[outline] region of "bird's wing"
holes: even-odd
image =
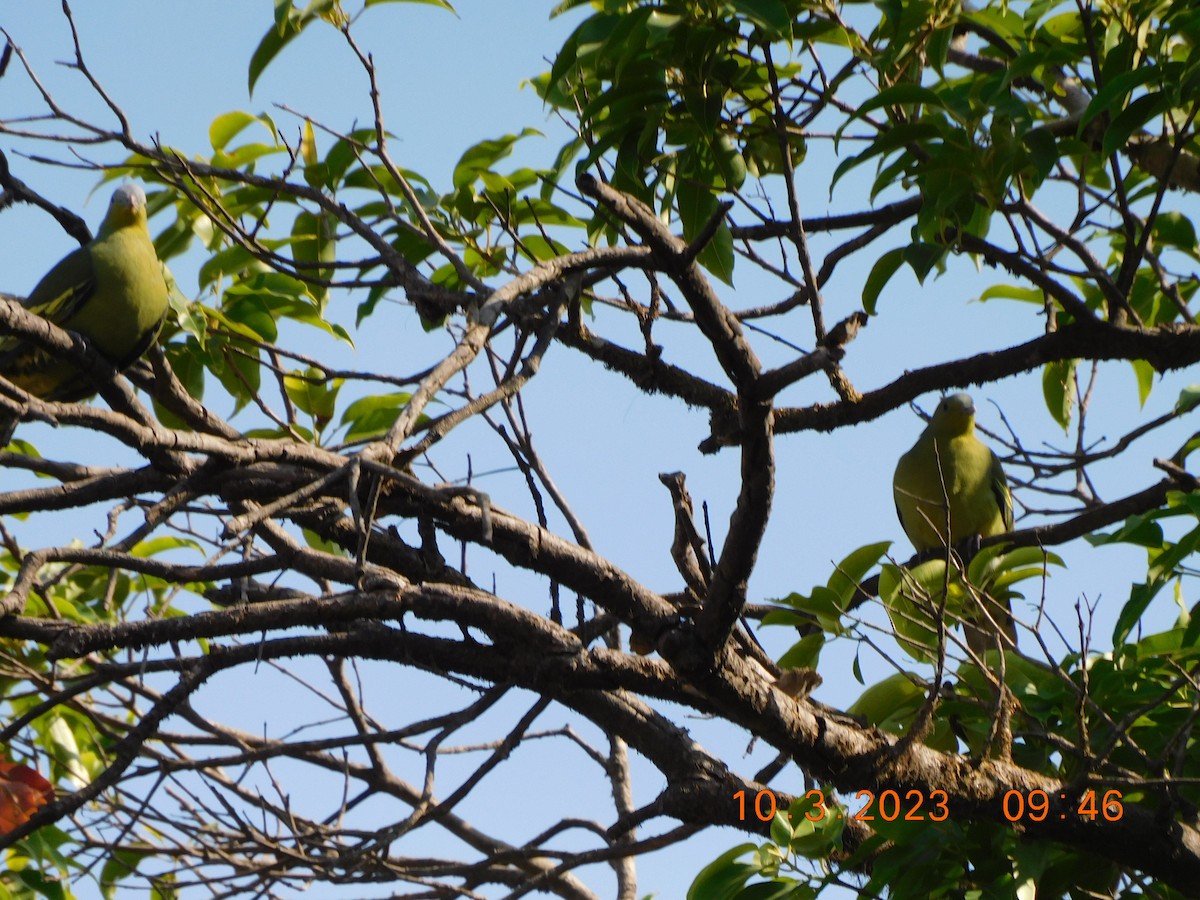
[[[24,303],[28,310],[60,326],[69,321],[96,293],[97,280],[89,248],[82,247],[65,256],[38,284]],[[55,357],[43,349],[14,335],[0,337],[0,372],[11,380],[23,381],[26,377],[38,375],[54,363]]]
[[[42,280],[34,289],[25,304],[29,310],[59,325],[69,320],[95,293],[97,285],[96,273],[89,247],[81,247],[64,257]]]
[[[1005,531],[1012,531],[1014,527],[1014,513],[1012,496],[1006,475],[997,455],[992,451],[991,457],[990,484],[993,495],[1000,509]]]

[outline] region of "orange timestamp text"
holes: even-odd
[[[1095,822],[1098,818],[1112,822],[1118,821],[1123,815],[1122,793],[1116,789],[1105,791],[1099,798],[1095,789],[1086,789],[1075,802],[1065,791],[1058,793],[1059,804],[1052,809],[1051,794],[1041,789],[1036,789],[1026,792],[1011,789],[1003,796],[1003,813],[1007,820],[1014,823],[1024,821],[1041,822],[1057,814],[1058,819],[1065,820],[1074,803],[1075,816]]]
[[[865,788],[856,792],[857,800],[866,800],[857,811],[852,812],[836,803],[829,804],[823,791],[814,788],[803,796],[803,817],[813,823],[831,817],[869,823],[877,818],[884,821],[923,821],[942,822],[949,818],[949,799],[946,791],[935,789],[926,793],[913,788],[902,793],[889,788],[877,794]],[[1051,795],[1044,790],[1037,789],[1027,792],[1009,790],[1003,797],[1003,814],[1009,822],[1042,822],[1056,814],[1065,821],[1074,803],[1074,814],[1088,820],[1118,821],[1123,815],[1122,794],[1117,790],[1109,790],[1100,795],[1093,789],[1085,790],[1076,800],[1069,800],[1066,791],[1059,794],[1059,805],[1052,808]],[[751,801],[743,788],[732,795],[738,806],[738,819],[744,822],[749,814],[764,822],[772,822],[780,808],[775,792],[765,789],[758,791]],[[790,821],[793,813],[789,810],[784,813]]]
[[[866,789],[857,791],[856,798],[866,802],[856,811],[852,812],[835,803],[828,804],[823,790],[813,789],[803,795],[809,807],[803,814],[808,821],[817,822],[829,817],[842,818],[863,822],[871,822],[877,818],[886,821],[946,821],[949,817],[948,794],[939,788],[928,792],[913,789],[903,792],[887,788],[878,794]],[[757,792],[749,805],[749,813],[764,823],[773,820],[779,807],[775,793],[767,788]],[[745,821],[748,813],[747,792],[739,789],[732,797],[738,804],[739,820]],[[792,814],[789,810],[785,814],[790,819]]]

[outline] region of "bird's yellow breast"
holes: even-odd
[[[88,336],[106,357],[120,368],[143,349],[146,336],[155,332],[167,309],[167,288],[162,268],[144,228],[131,226],[120,229],[105,241],[92,246],[92,262],[96,275],[97,290],[92,302],[86,303],[62,326]]]
[[[993,456],[991,450],[971,434],[931,439],[932,447],[920,443],[901,457],[894,478],[895,499],[904,529],[918,551],[946,547],[949,529],[949,544],[953,546],[975,535],[985,537],[1007,531],[1004,518],[993,488]]]

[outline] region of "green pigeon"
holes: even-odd
[[[83,335],[116,368],[123,369],[138,359],[154,342],[168,309],[168,285],[147,228],[147,199],[142,187],[128,184],[115,190],[104,220],[94,240],[67,255],[42,278],[22,305],[64,329]],[[0,337],[0,375],[31,394],[46,400],[77,401],[96,392],[90,380],[69,362],[14,336]]]
[[[915,445],[899,459],[893,481],[895,502],[901,525],[917,551],[943,551],[969,541],[1009,532],[1013,527],[1013,503],[1007,479],[997,455],[975,436],[975,407],[969,394],[960,393],[943,397]],[[995,648],[995,632],[987,617],[981,614],[976,622],[967,624],[968,645],[977,652]],[[1015,640],[1015,631],[1008,603],[997,603],[991,617]]]

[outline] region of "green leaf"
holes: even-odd
[[[810,596],[793,593],[784,598],[780,602],[788,604],[799,610],[817,618],[819,624],[824,631],[837,634],[841,629],[840,621],[843,610],[838,594],[824,586],[815,586]]]
[[[1128,543],[1154,550],[1160,550],[1164,545],[1164,533],[1162,527],[1155,519],[1163,514],[1157,510],[1150,513],[1129,517],[1117,531],[1107,534],[1098,532],[1085,536],[1085,540],[1093,546],[1101,546],[1114,543]]]
[[[850,714],[862,716],[870,723],[890,731],[909,719],[924,700],[924,692],[906,673],[895,673],[865,690],[848,710]]]
[[[847,172],[876,156],[900,149],[910,154],[909,145],[923,145],[941,138],[943,134],[941,129],[932,123],[927,122],[904,123],[889,129],[873,142],[869,148],[862,153],[847,159],[838,165],[831,181],[831,190]]]
[[[1056,140],[1052,132],[1047,128],[1034,128],[1023,135],[1022,140],[1029,154],[1029,159],[1037,173],[1039,182],[1049,176],[1058,162],[1060,155]]]
[[[531,223],[541,226],[555,225],[579,229],[586,227],[583,221],[564,209],[542,198],[522,196],[513,211],[513,220],[520,224]]]
[[[923,284],[930,272],[944,260],[947,252],[946,247],[936,244],[921,242],[915,242],[904,249],[904,258],[914,272],[919,282]]]
[[[1045,303],[1045,295],[1041,288],[1027,288],[1016,285],[1001,284],[991,286],[982,292],[978,298],[981,303],[991,299],[999,298],[1016,300],[1035,304],[1043,307]]]
[[[871,316],[876,314],[878,299],[883,289],[895,273],[905,261],[905,248],[895,248],[884,253],[876,261],[867,277],[863,290],[862,302],[864,311]]]
[[[1152,365],[1144,360],[1136,359],[1130,361],[1135,375],[1138,391],[1139,406],[1144,406],[1152,390],[1155,378],[1157,374]]]
[[[150,895],[150,900],[179,900],[179,892],[176,886],[176,876],[174,872],[169,872],[153,877]]]
[[[939,640],[938,611],[946,583],[946,560],[934,558],[908,569],[888,564],[883,566],[879,584],[879,596],[887,612],[898,643],[906,654],[920,662],[931,663],[935,660]],[[952,573],[950,596],[955,599],[954,606],[961,605],[962,588],[955,585],[958,573]],[[951,609],[951,602],[947,600],[947,609]]]
[[[482,141],[469,148],[460,158],[453,171],[453,184],[456,190],[472,184],[481,174],[487,171],[499,160],[509,155],[515,142],[532,135],[542,135],[537,129],[526,128],[518,135],[507,135],[500,138]]]
[[[286,319],[318,329],[354,347],[353,340],[347,331],[342,325],[329,322],[320,315],[320,310],[305,298],[283,299],[268,297],[268,305],[276,319]]]
[[[135,874],[140,863],[154,855],[149,852],[116,849],[104,864],[100,876],[100,886],[103,897],[107,900],[113,900],[117,895],[118,883],[131,875]]]
[[[755,25],[768,37],[774,40],[787,39],[791,34],[792,16],[785,4],[777,0],[734,0],[733,6],[736,12]]]
[[[134,546],[130,552],[134,556],[142,558],[149,558],[160,553],[181,549],[190,549],[196,552],[199,556],[204,557],[204,552],[200,544],[193,539],[173,536],[164,536],[140,542]]]
[[[747,174],[747,168],[745,159],[732,140],[727,134],[721,133],[712,142],[712,150],[714,161],[719,172],[725,190],[738,190],[744,182]]]
[[[269,270],[252,270],[240,281],[229,288],[226,292],[226,297],[257,296],[264,298],[292,298],[306,295],[308,290],[305,284],[289,275]]]
[[[302,534],[306,544],[312,548],[333,556],[344,557],[350,556],[346,549],[334,542],[321,537],[321,536],[307,528],[302,528]]]
[[[1081,133],[1094,118],[1105,112],[1115,115],[1123,104],[1124,97],[1137,87],[1161,76],[1161,70],[1153,66],[1147,66],[1130,72],[1126,72],[1109,79],[1102,89],[1091,99],[1080,120],[1079,129]]]
[[[1169,98],[1162,92],[1157,91],[1138,98],[1112,120],[1103,137],[1102,152],[1106,157],[1125,147],[1131,135],[1145,126],[1170,108]]]
[[[839,563],[827,582],[827,587],[836,594],[843,609],[847,608],[866,574],[875,566],[891,546],[890,540],[867,545],[854,550]]]
[[[1113,633],[1114,646],[1121,646],[1140,619],[1152,600],[1167,583],[1179,575],[1183,561],[1195,552],[1200,543],[1200,527],[1185,534],[1177,543],[1167,545],[1156,555],[1151,551],[1152,561],[1148,572],[1149,578],[1147,582],[1135,584],[1131,587],[1130,597],[1119,614]]]
[[[697,256],[697,261],[707,270],[725,284],[732,286],[735,257],[732,233],[727,224],[723,222],[716,230],[711,238]]]
[[[198,278],[198,283],[201,288],[208,287],[223,276],[242,273],[254,265],[256,261],[252,253],[246,248],[240,245],[233,245],[210,256],[200,267]]]
[[[1191,255],[1195,256],[1198,242],[1196,229],[1191,220],[1177,210],[1167,210],[1160,213],[1154,220],[1153,231],[1156,242],[1160,245],[1167,245],[1176,247]]]
[[[520,249],[535,261],[544,261],[556,258],[570,252],[570,248],[556,240],[548,239],[539,234],[524,235],[521,239]]]
[[[1181,413],[1187,412],[1193,409],[1200,401],[1200,385],[1193,384],[1188,386],[1181,390],[1175,405],[1176,412]]]
[[[694,175],[690,174],[681,180],[676,189],[676,200],[684,241],[690,241],[700,232],[711,217],[716,214],[720,202],[704,179],[704,175],[698,172]]]
[[[796,628],[802,628],[813,624],[812,616],[807,616],[790,609],[778,606],[771,606],[761,620],[763,625],[783,625]]]
[[[1169,544],[1157,555],[1151,554],[1152,560],[1148,570],[1149,576],[1157,582],[1164,583],[1181,573],[1182,562],[1195,551],[1200,542],[1200,527],[1186,533],[1175,544]]]
[[[355,325],[357,327],[361,326],[364,320],[373,314],[379,302],[388,295],[389,286],[376,284],[368,291],[365,299],[357,306]]]
[[[759,870],[751,864],[737,862],[738,858],[756,850],[756,845],[752,843],[743,843],[732,848],[719,856],[703,868],[694,879],[687,892],[687,900],[731,900],[739,889]]]
[[[369,396],[353,402],[343,413],[340,424],[350,426],[344,438],[347,443],[378,438],[386,434],[395,422],[403,408],[411,398],[411,393],[400,392],[391,394]]]
[[[550,16],[551,20],[575,8],[591,4],[594,0],[563,0],[551,9]]]
[[[212,314],[233,332],[254,339],[271,343],[278,337],[278,328],[264,297],[252,295],[233,296],[220,311],[213,310]],[[228,297],[232,292],[226,292]]]
[[[49,876],[38,870],[30,868],[17,870],[12,870],[21,883],[33,893],[9,894],[9,896],[23,900],[28,897],[35,896],[45,898],[49,900],[74,900],[74,895],[69,895],[60,879]]]
[[[273,142],[276,138],[274,122],[266,115],[259,116],[243,111],[232,111],[215,117],[209,128],[209,134],[210,142],[214,151],[219,151],[224,149],[232,138],[251,125],[257,123],[262,124]]]
[[[770,827],[770,836],[772,841],[778,845],[783,846],[787,846],[792,838],[793,832],[792,826],[789,820],[787,811],[778,809],[773,818]]]
[[[311,416],[318,433],[332,419],[338,393],[342,386],[342,379],[331,379],[321,370],[309,366],[304,372],[297,371],[284,377],[284,388],[288,396],[299,410]]]
[[[206,354],[195,337],[189,337],[185,343],[174,343],[166,345],[164,352],[171,369],[190,395],[200,402],[204,396],[205,379],[207,371],[205,364]],[[173,428],[184,428],[183,422],[155,399],[154,406],[156,416],[167,426]]]
[[[332,216],[324,211],[315,214],[308,211],[300,211],[294,221],[291,235],[294,260],[299,264],[298,271],[310,277],[324,281],[332,280],[333,270],[326,268],[308,268],[313,264],[334,262],[336,258],[336,223]],[[313,284],[308,288],[322,308],[328,296],[328,286]]]
[[[1119,613],[1118,619],[1113,631],[1113,646],[1119,646],[1124,643],[1134,625],[1138,622],[1161,585],[1157,586],[1150,583],[1136,583],[1131,586],[1129,598]]]
[[[904,82],[883,90],[866,100],[856,108],[855,115],[861,119],[873,110],[887,107],[921,105],[939,109],[945,107],[942,98],[931,89],[909,82]]]
[[[77,787],[84,787],[97,775],[102,767],[94,751],[95,746],[93,734],[81,724],[77,716],[64,714],[52,716],[46,732],[50,752],[56,766],[61,768],[67,779]]]
[[[451,4],[443,0],[365,0],[364,8],[387,2],[400,2],[419,3],[436,6],[451,12],[456,12]]]
[[[968,578],[973,585],[996,599],[1011,599],[1022,596],[1010,590],[1010,586],[1031,578],[1043,579],[1048,576],[1047,566],[1052,565],[1063,567],[1065,562],[1057,555],[1036,547],[1023,547],[1007,549],[1007,545],[993,545],[975,556],[968,568]]]
[[[81,869],[80,863],[68,853],[77,845],[77,841],[61,829],[53,825],[46,825],[9,848],[7,861],[9,870],[26,867],[29,862],[41,864],[48,863],[62,872]]]
[[[246,407],[254,398],[261,386],[262,369],[260,363],[262,350],[233,336],[210,342],[211,358],[208,368],[216,375],[222,386],[235,400],[235,413]]]
[[[824,632],[817,632],[805,636],[781,656],[777,662],[781,669],[789,669],[804,668],[815,669],[819,660],[820,652],[826,641]]]
[[[319,163],[319,159],[317,155],[317,150],[315,130],[311,121],[305,120],[300,141],[299,154],[304,163],[306,181],[313,186],[320,187],[322,182],[316,169]]]
[[[1074,373],[1076,364],[1076,360],[1065,360],[1046,364],[1043,370],[1043,394],[1048,411],[1058,424],[1066,431],[1069,426],[1075,401],[1075,390]]]
[[[808,818],[808,814],[815,808],[819,798],[810,797],[806,794],[794,801],[786,812],[780,811],[779,816],[787,815],[791,825],[791,836],[787,842],[777,841],[781,846],[785,846],[792,852],[810,859],[826,859],[833,850],[840,847],[846,822],[845,811],[834,805],[826,805],[824,814],[815,820]],[[781,895],[768,894],[763,896],[780,896],[784,898],[796,897],[790,890]],[[826,791],[822,794],[827,799],[832,797],[832,791]]]
[[[251,57],[248,76],[248,89],[251,95],[257,81],[265,69],[290,41],[300,34],[312,18],[301,13],[293,7],[292,0],[275,0],[276,24],[265,33]]]

